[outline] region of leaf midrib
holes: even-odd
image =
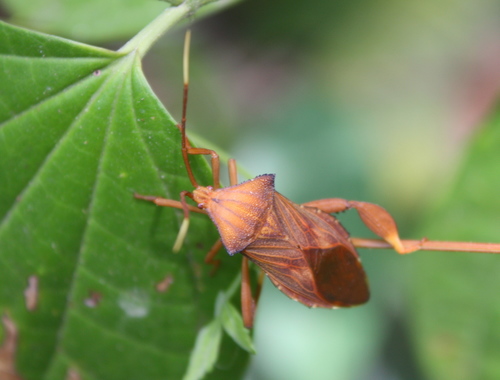
[[[90,222],[93,218],[95,197],[101,175],[101,166],[106,153],[110,130],[112,129],[112,121],[115,115],[116,109],[116,103],[120,97],[119,94],[123,91],[124,81],[118,81],[119,86],[116,90],[112,108],[104,137],[102,150],[99,157],[94,184],[92,188],[88,210],[87,221],[82,232],[80,243],[80,248],[77,254],[74,269],[68,289],[67,301],[62,312],[58,331],[56,335],[56,343],[52,354],[52,358],[46,368],[43,378],[46,378],[47,374],[51,373],[52,369],[62,351],[68,358],[69,356],[63,349],[64,338],[69,316],[71,311],[70,306],[71,302],[74,298],[79,272],[82,267],[83,254],[85,250]],[[135,55],[133,52],[125,56],[114,62],[108,69],[112,71],[95,94],[89,100],[75,119],[76,122],[89,106],[93,104],[106,89],[108,85],[115,83],[117,75],[124,74],[130,75]],[[73,128],[76,123],[72,123],[62,138],[57,143],[54,150],[49,154],[52,155],[57,148]]]

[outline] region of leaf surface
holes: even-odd
[[[177,199],[181,190],[192,190],[181,158],[179,134],[174,121],[152,92],[141,70],[140,61],[134,52],[125,55],[26,30],[0,23],[0,81],[2,88],[0,96],[0,312],[9,314],[17,327],[20,337],[16,355],[16,366],[24,379],[65,379],[70,371],[85,379],[182,379],[199,329],[212,319],[217,290],[227,287],[238,271],[239,260],[225,259],[216,276],[209,276],[211,268],[203,264],[203,257],[217,237],[215,228],[204,215],[192,215],[187,240],[180,253],[174,255],[171,249],[182,219],[182,212],[135,199],[134,192]],[[234,343],[222,344],[221,362],[212,375],[237,379],[248,357]],[[37,276],[37,309],[27,310],[24,296],[29,276]],[[210,184],[208,165],[201,157],[194,157],[195,174],[201,183]],[[157,290],[157,285],[168,278],[166,290]]]

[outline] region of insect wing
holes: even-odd
[[[370,298],[365,273],[354,248],[348,239],[348,234],[335,218],[314,208],[302,207],[293,203],[278,193],[275,193],[274,207],[256,240],[247,247],[243,253],[263,269],[274,284],[286,295],[310,307],[323,307],[327,308],[352,306],[364,303]]]
[[[323,299],[327,301],[333,306],[343,307],[359,305],[367,302],[369,298],[369,290],[364,270],[357,256],[353,254],[351,247],[342,244],[327,250],[314,252],[314,250],[304,251],[305,255],[310,265],[313,275],[317,290]]]

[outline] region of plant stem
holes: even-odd
[[[151,22],[121,48],[119,50],[120,53],[126,54],[135,50],[139,57],[139,58],[143,58],[144,56],[155,42],[169,29],[176,23],[187,15],[193,8],[185,2],[175,7],[169,7],[163,11],[160,15]]]

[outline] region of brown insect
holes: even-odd
[[[291,298],[309,307],[335,308],[359,305],[369,301],[369,290],[365,274],[355,247],[392,248],[402,254],[420,250],[440,250],[490,252],[500,252],[500,244],[445,242],[421,240],[401,240],[394,220],[386,210],[375,204],[334,198],[313,201],[300,205],[294,203],[276,191],[274,187],[274,174],[265,174],[237,185],[237,174],[235,160],[229,160],[230,187],[221,188],[219,178],[220,168],[219,157],[215,151],[191,146],[186,136],[186,115],[188,88],[188,72],[187,67],[190,35],[188,31],[186,38],[184,57],[184,93],[182,121],[178,126],[182,139],[182,153],[189,178],[195,189],[191,192],[185,191],[181,192],[179,201],[153,196],[134,195],[138,198],[146,200],[161,206],[178,208],[184,210],[184,220],[173,250],[179,250],[187,230],[190,211],[207,214],[219,230],[220,238],[208,253],[204,262],[219,265],[214,258],[223,244],[230,256],[240,253],[242,257],[242,275],[241,298],[243,319],[246,327],[252,327],[256,300],[252,296],[248,264],[248,259],[260,267],[278,289]],[[383,240],[350,238],[348,233],[331,213],[338,213],[352,208],[356,209],[364,223]],[[200,186],[196,181],[189,162],[189,155],[210,155],[213,172],[213,186]],[[197,203],[197,207],[187,204],[186,197],[191,198]],[[260,289],[260,279],[257,294]]]

